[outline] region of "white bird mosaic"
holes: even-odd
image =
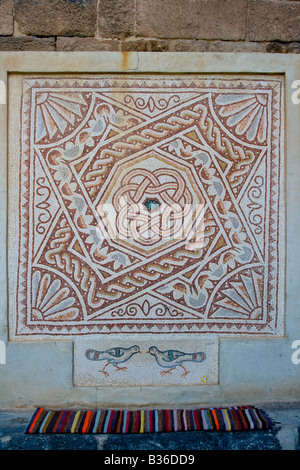
[[[167,350],[163,351],[159,350],[156,346],[151,346],[147,352],[148,353],[155,357],[156,361],[159,366],[167,369],[168,370],[161,371],[160,375],[164,376],[164,375],[172,372],[178,366],[182,368],[185,372],[180,377],[184,377],[190,372],[181,364],[184,362],[194,362],[198,363],[202,362],[206,359],[206,355],[204,352],[186,353],[176,350]]]
[[[109,373],[105,370],[108,365],[111,364],[115,367],[116,371],[123,370],[123,371],[127,370],[127,367],[121,367],[117,365],[128,361],[134,354],[141,353],[140,346],[135,345],[128,348],[118,347],[111,348],[103,351],[99,351],[94,349],[89,349],[85,351],[85,356],[88,360],[95,361],[108,361],[103,368],[98,371],[103,373],[105,377],[109,377]]]

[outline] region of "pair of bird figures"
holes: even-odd
[[[190,372],[183,365],[183,363],[188,362],[200,363],[204,361],[206,357],[205,352],[186,353],[176,350],[169,350],[161,351],[155,346],[151,346],[147,352],[147,353],[153,355],[158,365],[167,370],[164,370],[159,373],[163,376],[170,373],[177,367],[181,367],[184,371],[181,377],[185,377]],[[135,345],[128,348],[120,347],[116,347],[101,351],[90,349],[86,350],[85,355],[88,360],[95,361],[105,361],[107,362],[103,368],[98,371],[103,373],[106,378],[110,374],[105,370],[110,364],[114,366],[116,371],[123,370],[123,371],[127,370],[127,367],[118,365],[126,362],[134,355],[138,353],[143,354],[139,346]]]

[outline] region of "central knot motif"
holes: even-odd
[[[142,168],[135,168],[128,172],[122,179],[120,183],[120,187],[114,195],[113,200],[113,204],[117,214],[117,228],[119,233],[122,237],[131,238],[142,244],[151,245],[163,239],[178,238],[183,235],[184,223],[184,219],[192,211],[192,196],[182,175],[177,170],[169,168],[160,168],[152,171]]]

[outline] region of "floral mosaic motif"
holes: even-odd
[[[228,287],[222,289],[222,299],[215,301],[215,306],[221,307],[214,313],[214,316],[219,316],[223,318],[227,317],[252,318],[252,319],[261,318],[262,314],[263,290],[262,292],[263,284],[263,277],[253,270],[250,277],[240,274],[239,280],[230,282]]]
[[[59,92],[45,92],[36,94],[35,131],[35,141],[38,142],[46,136],[51,139],[59,133],[63,134],[66,130],[69,124],[74,126],[77,117],[82,118],[82,114],[81,111],[82,105],[87,105],[81,93],[63,92],[57,91]]]
[[[72,79],[58,76],[34,78],[24,76],[21,112],[21,137],[23,141],[20,163],[20,239],[17,245],[19,271],[15,309],[18,313],[13,336],[29,339],[35,335],[46,336],[115,333],[216,333],[220,335],[282,335],[283,321],[281,289],[283,266],[281,255],[283,157],[281,153],[283,133],[282,80],[276,77],[200,78],[186,76],[154,77],[88,77]]]
[[[172,95],[169,97],[165,97],[165,95],[159,96],[156,97],[152,95],[143,97],[139,95],[135,97],[129,94],[124,97],[124,102],[129,105],[133,105],[136,109],[145,111],[152,114],[156,111],[161,111],[167,109],[170,104],[174,104],[180,102],[180,97],[177,95]]]
[[[42,275],[40,271],[36,271],[33,275],[32,280],[32,318],[34,321],[41,320],[50,320],[54,321],[69,320],[73,320],[78,317],[79,309],[74,306],[76,299],[70,295],[70,288],[62,286],[62,283],[60,279],[52,279],[51,275],[47,273]]]
[[[257,139],[259,143],[263,143],[266,139],[267,129],[267,102],[268,98],[266,95],[260,94],[252,95],[254,94],[227,94],[225,95],[219,95],[216,99],[216,103],[222,107],[219,110],[219,114],[226,119],[226,123],[229,127],[233,127],[236,133],[241,136],[245,135],[249,141],[253,141]]]

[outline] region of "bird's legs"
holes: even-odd
[[[160,375],[163,376],[169,373],[171,373],[171,371],[175,369],[173,368],[175,367],[171,368],[165,371],[160,372]]]
[[[113,365],[116,369],[116,371],[123,370],[123,371],[127,370],[127,367],[121,367],[116,364],[113,364]]]
[[[180,367],[184,369],[185,372],[180,376],[183,377],[187,375],[190,371],[187,371],[183,365],[181,364],[179,364]]]
[[[100,368],[99,372],[101,372],[106,376],[104,377],[108,377],[109,375],[109,374],[106,370],[105,372],[105,368],[111,363],[109,362],[103,367],[102,371]]]

